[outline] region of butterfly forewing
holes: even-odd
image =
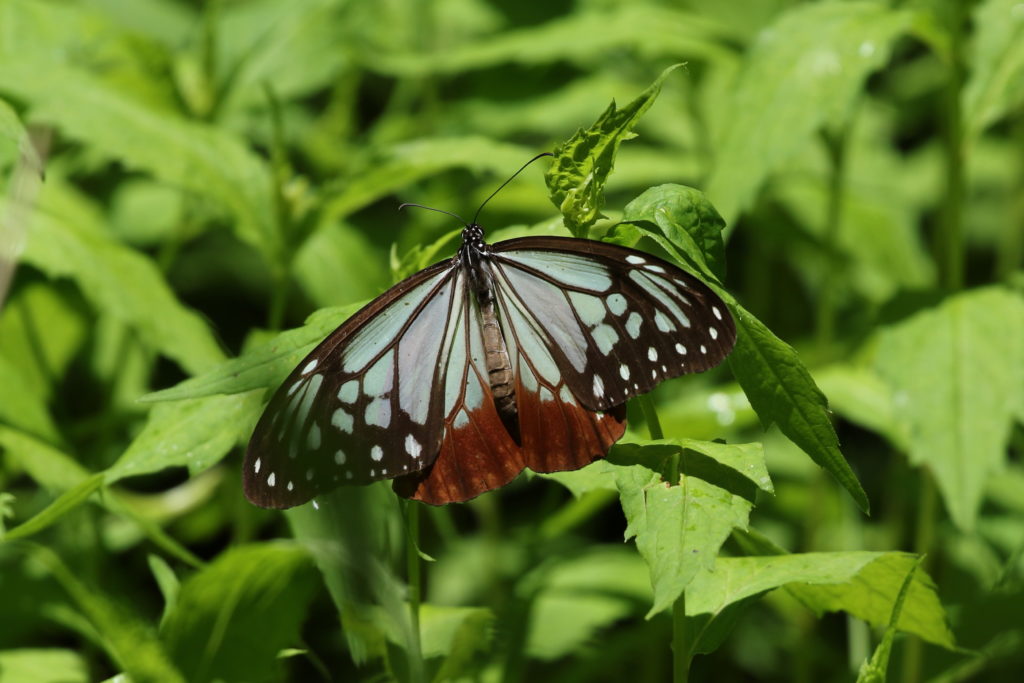
[[[724,303],[706,285],[677,267],[648,254],[610,244],[566,238],[546,237],[517,239],[495,244],[493,250],[498,295],[509,302],[504,308],[507,321],[526,320],[512,327],[528,327],[536,332],[535,344],[544,344],[566,385],[584,406],[602,411],[647,391],[665,379],[710,368],[721,362],[735,343],[735,327]],[[525,346],[527,357],[538,355]]]
[[[465,300],[465,279],[462,271],[447,262],[419,272],[382,295],[343,324],[303,360],[274,394],[249,443],[244,466],[244,490],[249,499],[260,506],[282,508],[300,504],[341,484],[364,484],[429,467],[438,452],[444,429],[444,400],[434,390],[443,380],[457,326],[450,312]]]

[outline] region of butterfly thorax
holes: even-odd
[[[463,244],[459,251],[460,267],[465,268],[481,320],[482,342],[491,393],[500,418],[512,437],[518,441],[519,432],[513,373],[507,347],[499,320],[495,304],[493,275],[489,263],[489,249],[483,238],[483,229],[474,222],[463,230]]]

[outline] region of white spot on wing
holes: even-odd
[[[268,477],[267,482],[268,486],[270,487],[274,487],[276,483],[276,477],[275,473],[272,472]]]
[[[260,470],[261,466],[261,459],[257,458],[254,463],[254,473],[258,474]]]
[[[391,402],[387,399],[377,398],[368,405],[365,412],[365,420],[367,424],[377,426],[383,428],[387,428],[391,420]]]
[[[624,380],[628,380],[630,376],[630,370],[628,366],[624,364],[621,364],[619,370],[620,375]]]
[[[334,455],[334,459],[336,464],[340,466],[345,464],[346,460],[346,456],[344,452],[338,449]]]
[[[319,448],[321,444],[321,431],[317,424],[313,423],[308,434],[307,444],[310,449],[315,450]]]
[[[305,375],[309,373],[316,368],[318,364],[318,360],[314,358],[306,364],[306,366],[302,369],[301,374]]]
[[[712,327],[709,328],[709,333],[712,339],[712,340],[716,340],[718,337],[718,332],[716,328]]]
[[[414,458],[419,458],[422,448],[422,447],[412,434],[408,434],[405,443],[405,448],[407,453]]]
[[[608,355],[619,340],[618,333],[610,326],[606,324],[600,324],[592,330],[591,334],[600,352],[604,355]]]
[[[339,400],[348,404],[351,404],[355,402],[358,396],[359,384],[357,380],[351,380],[344,383],[340,388],[337,395]]]
[[[286,487],[288,491],[292,491],[294,489],[294,485],[292,481],[288,481],[287,486],[288,487]]]
[[[720,311],[717,306],[712,306],[712,311],[714,315],[718,320],[722,320],[722,315]]]
[[[700,347],[700,350],[702,354],[706,354],[707,353],[707,349],[706,346],[702,344]]]
[[[607,297],[606,301],[609,308],[614,315],[622,315],[627,308],[627,300],[622,294],[614,293]]]
[[[680,354],[682,355],[686,355],[687,354],[687,350],[685,346],[678,342],[675,346],[676,351]]]
[[[354,417],[341,408],[339,408],[332,413],[331,424],[337,428],[347,433],[351,434],[353,430]]]
[[[674,323],[659,311],[655,315],[655,323],[659,331],[664,332],[672,331],[676,329]]]
[[[640,329],[642,322],[642,318],[637,312],[632,312],[627,319],[625,327],[627,332],[632,339],[637,339],[640,333]]]
[[[648,348],[648,353],[647,355],[649,360],[653,362],[657,360],[658,358],[657,350],[652,346]]]
[[[631,264],[640,265],[646,263],[645,259],[639,256],[635,255],[630,255],[626,257],[626,261]]]
[[[649,264],[644,266],[646,270],[660,274],[665,274],[665,269],[659,265]]]
[[[371,450],[371,458],[375,461],[381,461],[383,456],[383,451],[379,445],[375,445]]]
[[[599,398],[603,396],[604,392],[603,382],[599,376],[595,374],[593,382],[593,392],[595,396]]]

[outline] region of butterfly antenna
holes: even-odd
[[[484,206],[502,189],[524,170],[528,166],[539,159],[546,156],[555,156],[550,152],[544,152],[534,157],[527,162],[491,194],[480,206],[474,216],[472,223],[476,225],[476,220]]]
[[[452,216],[456,218],[465,225],[468,225],[464,219],[460,216],[451,212],[445,210],[414,203],[403,203],[398,208],[399,211],[407,207],[415,207],[442,213]]]

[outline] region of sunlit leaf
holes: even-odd
[[[87,663],[79,653],[73,650],[56,648],[22,648],[14,649],[0,650],[0,680],[17,681],[21,683],[87,683],[90,679]]]
[[[914,464],[926,466],[933,472],[952,519],[963,529],[973,528],[987,478],[1003,469],[1011,426],[1024,405],[1024,299],[1019,294],[996,288],[988,288],[957,295],[935,308],[917,314],[882,331],[876,353],[876,367],[892,388],[896,415],[910,436],[908,456]]]
[[[848,114],[868,75],[887,63],[891,44],[910,24],[913,14],[874,2],[853,2],[800,4],[781,16],[776,22],[763,30],[747,55],[745,68],[735,85],[727,111],[720,113],[729,117],[706,191],[728,224],[750,205],[765,178],[807,144],[822,125],[840,123]]]
[[[222,553],[208,566],[183,581],[175,608],[170,612],[161,632],[169,653],[189,681],[236,680],[262,680],[276,677],[271,672],[278,671],[277,651],[297,642],[307,606],[316,588],[316,576],[307,553],[297,545],[280,543],[239,546]]]
[[[965,123],[969,133],[976,136],[984,129],[1021,104],[1024,90],[1024,9],[1018,0],[986,0],[976,6],[973,19],[975,31],[972,43],[970,75],[962,93]]]
[[[839,448],[838,438],[830,419],[827,401],[793,348],[779,339],[758,320],[737,303],[731,306],[738,333],[736,346],[728,360],[730,366],[765,428],[776,423],[782,432],[843,485],[864,512],[870,508],[867,496]]]

